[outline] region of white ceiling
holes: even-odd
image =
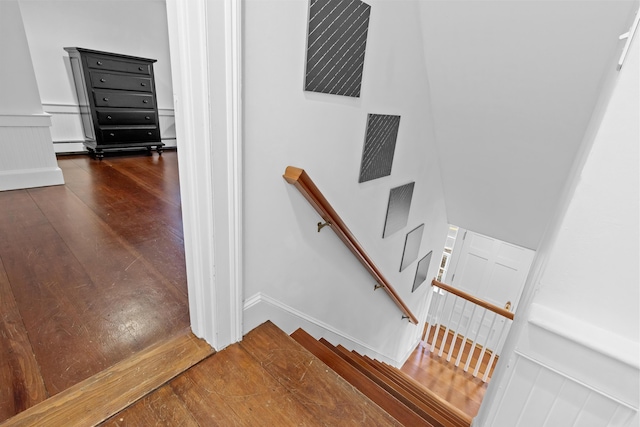
[[[426,64],[447,209],[450,223],[535,250],[556,206],[599,96],[604,77],[614,69],[624,43],[617,38],[628,30],[638,7],[638,1],[590,0],[484,1],[440,1],[426,0],[420,4]]]

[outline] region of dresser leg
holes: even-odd
[[[157,153],[161,156],[163,152],[163,150],[162,146],[159,145],[158,147],[157,145],[156,149]]]
[[[98,149],[96,150],[95,151],[95,158],[98,160],[102,160],[104,158],[104,154],[103,150],[99,149]]]

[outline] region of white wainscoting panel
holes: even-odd
[[[501,403],[500,408],[493,421],[488,424],[497,427],[554,427],[558,426],[567,427],[635,427],[632,423],[637,414],[637,410],[561,373],[525,356],[518,354]]]
[[[50,117],[44,114],[14,116],[0,115],[0,191],[64,184],[62,172],[58,166],[51,146]]]
[[[591,427],[637,427],[640,395],[640,369],[638,365],[638,344],[588,324],[577,319],[567,319],[566,314],[533,303],[527,327],[521,335],[515,353],[510,361],[511,367],[504,388],[496,397],[499,401],[493,414],[489,416],[486,426],[497,427]]]
[[[51,115],[51,135],[53,140],[55,153],[60,153],[81,152],[86,151],[82,143],[85,138],[79,109],[78,105],[48,103],[43,105],[44,110]],[[166,147],[176,147],[175,115],[173,109],[166,109],[160,108],[158,112],[159,116],[159,124],[162,140]]]
[[[300,327],[317,339],[322,337],[335,345],[342,345],[350,350],[354,350],[359,353],[397,367],[402,365],[401,361],[397,361],[390,357],[380,353],[375,349],[356,339],[319,320],[305,314],[263,293],[257,293],[244,301],[243,335],[268,320],[272,322],[286,333],[290,334]]]

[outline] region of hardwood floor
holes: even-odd
[[[476,417],[487,387],[487,383],[483,383],[480,379],[474,378],[472,374],[464,371],[462,367],[455,367],[453,363],[449,363],[444,359],[433,354],[420,343],[400,370],[405,373],[471,417]]]
[[[208,358],[122,412],[115,415],[101,425],[106,426],[180,425],[187,426],[399,426],[399,423],[270,322],[266,322],[246,335],[243,341],[225,349]]]
[[[162,157],[138,155],[111,156],[100,162],[85,156],[62,156],[57,160],[65,176],[66,185],[62,186],[0,192],[0,421],[60,392],[159,341],[179,333],[189,326],[189,318],[176,152],[166,152]]]

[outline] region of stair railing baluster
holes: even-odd
[[[468,301],[463,299],[463,303],[459,318],[457,324],[455,328],[454,335],[451,343],[449,347],[449,349],[446,360],[449,362],[451,359],[452,353],[455,352],[455,346],[457,342],[457,339],[460,334],[459,332],[462,319],[467,306]]]
[[[455,367],[459,366],[463,353],[467,343],[467,339],[471,325],[475,316],[475,313],[478,306],[474,304],[473,307],[471,314],[464,333],[462,336],[463,337],[463,341],[460,348],[455,362]]]
[[[450,325],[452,320],[453,314],[458,301],[458,299],[454,294],[453,299],[453,303],[448,316],[446,325],[445,326],[445,330],[442,342],[441,343],[440,348],[438,353],[438,357],[442,357],[443,352],[446,346],[446,344],[448,337],[450,329]]]
[[[480,355],[476,363],[475,368],[473,374],[474,378],[478,376],[479,368],[481,367],[482,361],[486,352],[488,341],[496,321],[499,315],[494,313],[494,316],[484,341],[485,342],[481,345],[482,349]]]
[[[483,382],[487,382],[487,380],[496,356],[498,352],[499,346],[503,335],[506,328],[507,330],[507,326],[506,322],[503,322],[503,324],[499,334],[498,339],[496,343],[496,347],[493,351],[482,379]]]
[[[430,346],[430,352],[433,353],[435,348],[437,344],[437,340],[439,335],[440,325],[441,327],[440,321],[440,317],[442,309],[445,307],[449,296],[449,294],[447,291],[441,301],[441,303],[438,312],[436,316],[436,321],[434,329],[435,329],[433,341],[431,345]]]
[[[484,309],[479,323],[473,338],[471,341],[471,348],[467,356],[464,368],[464,371],[467,372],[472,358],[472,356],[475,352],[476,347],[476,343],[482,324],[484,323],[484,319],[488,310]]]

